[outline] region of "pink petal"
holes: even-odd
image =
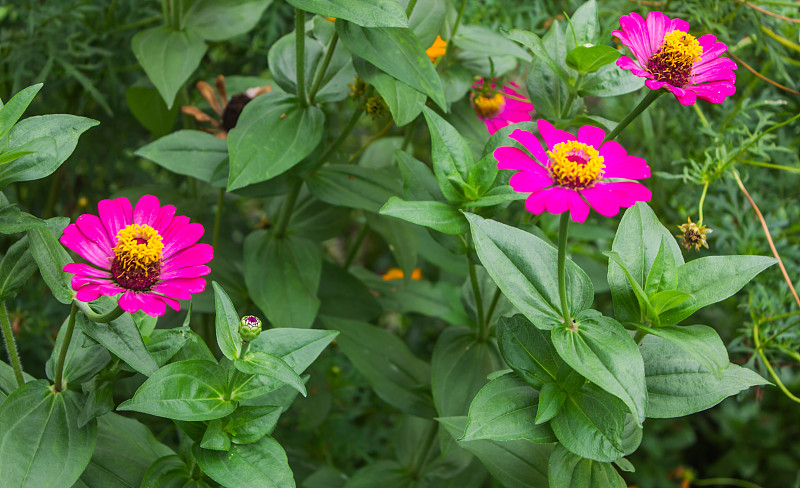
[[[612,217],[618,214],[620,207],[619,200],[614,192],[610,191],[607,186],[598,184],[592,187],[581,190],[580,193],[598,213],[606,217]]]
[[[64,266],[65,267],[61,270],[66,273],[95,277],[102,278],[110,278],[111,274],[107,271],[101,270],[93,267],[86,264],[80,263],[69,263]]]
[[[161,234],[163,234],[171,223],[176,211],[176,207],[172,205],[164,205],[159,211],[158,216],[155,221],[152,227]]]
[[[689,77],[687,81],[689,85],[695,85],[707,82],[722,81],[734,84],[737,77],[731,68],[726,68],[721,66],[730,66],[731,62],[735,68],[735,64],[727,58],[721,58],[717,60],[720,67],[710,66],[702,72]]]
[[[162,261],[161,270],[162,273],[167,273],[173,270],[186,267],[205,264],[213,259],[213,249],[211,245],[199,243],[201,244],[195,244],[177,253]]]
[[[545,166],[549,165],[549,157],[543,148],[538,138],[530,132],[519,129],[516,129],[508,136],[523,145],[530,153],[533,157],[537,159],[541,164]]]
[[[696,102],[697,95],[693,92],[686,89],[675,87],[671,85],[667,85],[666,88],[675,95],[676,99],[684,106],[690,106]]]
[[[615,160],[624,158],[628,155],[626,151],[618,142],[611,140],[613,141],[607,141],[601,145],[598,151],[600,156],[604,157],[604,163],[606,167],[612,166]]]
[[[733,84],[722,81],[718,82],[714,82],[688,87],[689,90],[698,97],[708,102],[718,104],[723,102],[725,98],[734,94],[736,90]]]
[[[651,177],[651,172],[649,167],[644,159],[636,156],[625,156],[625,157],[606,160],[606,166],[603,174],[603,178],[643,179]]]
[[[681,19],[675,18],[670,20],[670,24],[667,28],[667,33],[672,31],[677,30],[684,32],[688,32],[690,27],[689,23]]]
[[[510,169],[534,172],[547,175],[548,173],[547,169],[534,160],[518,147],[502,146],[495,150],[494,155],[498,162],[497,169]]]
[[[624,70],[630,70],[634,75],[642,77],[652,78],[654,76],[643,69],[633,60],[627,57],[623,56],[623,57],[618,58],[616,62],[617,66]]]
[[[658,11],[652,11],[647,14],[646,21],[646,25],[649,37],[650,46],[653,51],[656,52],[663,42],[670,21],[669,17]]]
[[[78,290],[83,286],[87,284],[98,284],[113,285],[114,283],[111,279],[111,277],[105,278],[100,278],[81,275],[72,275],[71,281],[71,285],[74,290]]]
[[[600,128],[588,125],[583,125],[578,132],[578,141],[586,144],[596,149],[600,148],[605,137],[605,132]]]
[[[70,224],[65,228],[63,233],[59,240],[63,245],[97,266],[104,269],[110,269],[110,256],[106,253],[95,243],[82,234],[75,224]]]
[[[492,135],[507,124],[502,124],[502,120],[497,119],[493,118],[487,119],[482,119],[486,127],[489,135]]]
[[[563,142],[576,140],[576,137],[568,132],[557,129],[551,124],[543,119],[539,119],[537,123],[538,128],[549,150],[550,149],[551,151],[556,144]]]
[[[590,209],[589,205],[583,200],[577,191],[572,191],[568,198],[568,204],[570,211],[570,215],[573,221],[579,223],[583,223],[588,216]]]
[[[211,270],[208,266],[202,265],[190,266],[173,270],[168,273],[162,273],[158,276],[160,280],[167,280],[179,278],[191,278],[200,277],[209,274]]]
[[[605,183],[601,185],[596,185],[596,187],[601,187],[606,188],[615,195],[621,206],[628,208],[637,202],[642,201],[646,202],[651,200],[652,194],[648,188],[641,184],[634,182],[614,182],[612,183]]]
[[[553,187],[545,202],[545,207],[548,212],[552,214],[561,214],[569,209],[569,201],[571,193],[575,193],[575,190],[573,190],[561,187]]]
[[[126,291],[122,288],[116,285],[100,284],[87,284],[80,288],[76,293],[76,297],[79,301],[88,302],[92,301],[100,296],[115,296]]]
[[[532,172],[527,172],[523,171],[517,173],[512,176],[509,182],[510,186],[516,191],[521,193],[532,192],[536,192],[542,189],[553,185],[554,184],[550,176]]]
[[[623,15],[619,20],[623,32],[627,38],[628,44],[621,36],[619,40],[625,44],[633,53],[641,66],[646,66],[647,62],[652,55],[661,45],[653,47],[650,44],[650,39],[645,22],[636,12],[627,15]]]
[[[113,246],[111,241],[111,237],[107,234],[106,230],[101,220],[97,216],[90,214],[83,214],[77,218],[75,224],[84,236],[89,240],[96,243],[101,250],[107,255],[111,255]]]
[[[727,51],[727,45],[721,42],[716,42],[707,46],[703,46],[703,52],[699,61],[694,64],[693,68],[696,71],[702,68],[707,64],[719,58],[723,53]],[[702,36],[698,40],[702,44],[702,40],[708,36]],[[713,38],[715,36],[709,36]]]
[[[545,206],[550,194],[557,190],[557,187],[550,187],[531,194],[526,200],[525,206],[527,211],[535,215],[542,214],[545,210]]]
[[[171,221],[168,227],[162,232],[160,232],[162,239],[165,244],[172,240],[176,236],[182,232],[185,226],[186,226],[190,223],[190,219],[185,216],[175,216]]]
[[[99,217],[103,224],[111,240],[113,245],[116,245],[116,236],[119,231],[132,223],[132,206],[126,197],[121,197],[113,200],[101,200],[98,204],[98,209]]]
[[[142,305],[141,310],[147,315],[156,317],[164,315],[166,308],[166,303],[161,296],[150,293],[139,293],[138,297]]]
[[[140,294],[132,290],[127,290],[120,298],[118,304],[123,310],[130,313],[134,313],[139,311],[143,307],[143,302],[140,298]]]
[[[160,205],[158,198],[152,195],[145,195],[140,198],[135,207],[133,213],[133,222],[140,225],[146,225],[153,227],[159,215]]]
[[[192,293],[199,293],[205,290],[206,280],[203,278],[182,278],[180,279],[174,279],[160,282],[151,288],[153,292],[165,295],[172,298],[181,299],[190,299]]]
[[[652,90],[656,90],[661,88],[665,86],[672,86],[664,82],[657,81],[650,79],[647,80],[645,80],[645,85]]]
[[[169,241],[165,241],[165,246],[163,252],[163,259],[165,259],[179,251],[186,248],[191,245],[196,243],[202,236],[204,232],[204,227],[198,223],[188,223],[177,235],[173,235]]]
[[[176,311],[180,311],[180,304],[178,301],[168,297],[160,295],[158,295],[161,300],[162,300],[174,310]]]

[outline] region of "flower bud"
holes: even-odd
[[[242,341],[247,342],[251,341],[257,338],[261,331],[261,320],[253,315],[243,316],[240,322],[239,329],[239,333]]]

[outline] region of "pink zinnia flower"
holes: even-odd
[[[519,142],[529,151],[530,155],[516,147],[503,146],[496,149],[494,155],[498,162],[497,168],[520,170],[510,178],[510,185],[516,192],[531,193],[526,200],[526,209],[534,215],[546,211],[555,215],[570,210],[573,222],[584,222],[590,212],[590,206],[603,216],[612,217],[619,212],[620,207],[631,207],[638,201],[650,201],[651,193],[644,185],[631,181],[650,177],[650,169],[644,159],[628,155],[624,148],[615,141],[603,142],[605,134],[602,129],[586,125],[579,129],[577,138],[572,134],[555,128],[548,121],[540,120],[536,122],[540,133],[547,146],[544,150],[538,138],[529,132],[517,129],[508,136]]]
[[[649,12],[645,20],[635,12],[620,18],[621,31],[611,32],[634,53],[636,61],[626,57],[619,58],[616,65],[646,79],[645,83],[648,88],[655,90],[663,87],[673,93],[680,103],[686,106],[695,104],[697,97],[712,103],[721,103],[729,96],[735,93],[735,72],[737,65],[731,59],[719,56],[727,50],[726,44],[717,41],[714,35],[707,34],[697,38],[688,33],[689,23],[680,19],[671,19],[660,12]]]
[[[531,103],[524,101],[525,97],[516,91],[519,87],[515,82],[509,82],[504,85],[501,92],[495,83],[487,84],[482,78],[472,86],[473,90],[472,103],[476,114],[485,124],[490,135],[498,130],[511,124],[532,120],[531,113],[534,109]]]
[[[207,281],[201,277],[210,273],[210,268],[204,265],[214,257],[211,245],[196,243],[204,233],[203,225],[189,222],[189,217],[175,216],[176,208],[171,205],[161,206],[156,196],[144,195],[133,209],[128,199],[123,197],[112,200],[103,200],[98,203],[99,217],[91,214],[82,215],[64,229],[59,242],[96,266],[72,262],[63,268],[64,272],[74,274],[71,281],[77,300],[89,302],[101,296],[115,296],[122,293],[118,305],[124,310],[132,313],[142,310],[150,316],[163,316],[167,305],[177,311],[181,309],[177,299],[190,299],[192,293],[203,292]]]

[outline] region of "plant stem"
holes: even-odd
[[[290,189],[283,204],[276,226],[276,236],[280,238],[284,237],[293,211],[301,188],[304,180],[298,178]]]
[[[114,320],[123,314],[124,310],[117,305],[114,309],[106,313],[96,313],[85,303],[77,300],[73,300],[73,304],[90,320],[96,323],[108,323]]]
[[[501,290],[497,288],[493,296],[488,309],[486,313],[486,317],[485,322],[491,326],[491,319],[496,309],[499,302],[499,299],[501,295]]]
[[[455,24],[448,43],[448,47],[450,47],[450,43],[457,33],[462,19],[466,4],[466,0],[462,0],[459,8],[458,13]]]
[[[226,189],[224,187],[219,190],[217,206],[212,237],[212,248],[215,249],[217,248],[220,230],[222,214]]]
[[[663,89],[659,89],[657,90],[651,90],[633,110],[620,122],[616,126],[606,137],[603,141],[610,141],[615,139],[623,129],[629,125],[637,117],[653,102],[667,90]]]
[[[338,33],[334,32],[329,43],[325,57],[321,66],[317,72],[308,96],[309,104],[313,104],[315,96],[320,86],[331,60],[339,38]]]
[[[417,3],[417,0],[410,0],[407,7],[406,11],[406,15],[409,19],[410,18]]]
[[[570,212],[565,212],[561,215],[558,246],[558,278],[559,292],[562,309],[562,314],[566,327],[572,327],[572,320],[567,299],[565,269],[567,240],[570,216]]]
[[[640,344],[643,339],[648,333],[647,331],[640,329],[638,329],[634,336],[634,342],[638,345]]]
[[[364,108],[360,107],[354,111],[353,115],[345,128],[337,138],[322,154],[319,158],[320,164],[324,163],[327,158],[336,150],[347,137],[353,129],[364,112]]]
[[[56,392],[64,391],[65,387],[63,383],[63,371],[66,355],[70,344],[74,329],[75,321],[75,316],[78,309],[77,301],[73,301],[71,308],[66,331],[63,339],[56,366],[54,383]]]
[[[418,474],[422,472],[425,466],[425,461],[429,453],[437,434],[437,421],[431,421],[426,431],[426,435],[421,448],[417,451],[417,455],[412,462],[411,471]]]
[[[384,128],[368,140],[361,148],[351,155],[348,162],[352,163],[373,143],[377,140],[384,136],[391,128],[395,121],[390,120]]]
[[[413,136],[416,125],[419,118],[415,118],[406,128],[406,132],[401,148],[404,152],[410,143]]]
[[[358,253],[365,238],[368,233],[369,227],[367,223],[365,223],[362,228],[355,241],[347,257],[343,267],[346,271],[350,266],[354,260]]]
[[[479,333],[478,337],[481,339],[485,336],[486,323],[484,314],[483,303],[477,278],[476,267],[474,263],[470,259],[469,264],[469,275],[476,304],[476,316],[478,323]]]
[[[308,105],[306,97],[305,86],[304,73],[305,67],[304,62],[305,58],[304,54],[305,42],[305,11],[299,9],[295,9],[296,50],[296,69],[297,95],[300,101],[301,106],[304,107]]]
[[[704,202],[710,182],[706,181],[704,185],[700,201],[698,207],[699,219],[697,223],[698,226],[702,225],[703,221],[703,208]]]
[[[0,326],[2,326],[2,333],[9,359],[13,368],[17,383],[17,387],[21,387],[25,383],[23,378],[22,369],[15,341],[13,334],[13,330],[10,323],[4,301],[0,305]]]

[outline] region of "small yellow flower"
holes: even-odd
[[[447,43],[438,35],[431,47],[426,50],[426,53],[430,59],[433,64],[436,60],[446,54],[446,49]]]
[[[693,246],[698,252],[701,246],[707,248],[709,247],[707,243],[706,235],[714,231],[701,224],[701,225],[692,222],[690,217],[687,223],[678,226],[678,227],[682,233],[675,236],[682,239],[681,245],[689,251]]]
[[[404,278],[404,274],[402,270],[398,268],[390,268],[382,277],[383,280],[386,281],[396,280]],[[415,268],[412,273],[411,279],[416,280],[422,280],[422,273],[420,268]]]

